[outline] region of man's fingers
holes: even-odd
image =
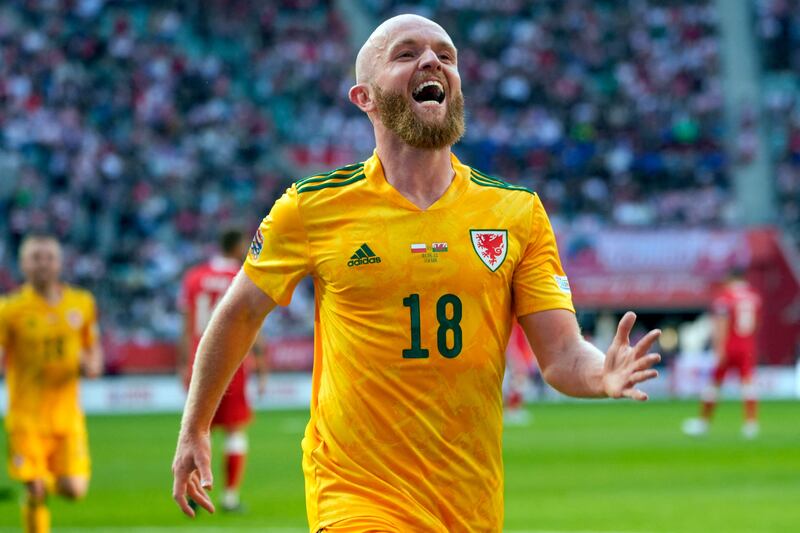
[[[186,497],[186,487],[185,485],[181,487],[177,487],[173,489],[173,498],[176,502],[184,514],[192,518],[196,517],[194,511],[190,506]]]
[[[644,392],[638,389],[634,388],[630,388],[623,393],[623,395],[637,401],[644,401],[648,400],[648,395]]]
[[[178,504],[184,514],[191,518],[195,518],[195,513],[189,504],[185,494],[182,494],[174,498]]]
[[[183,465],[177,459],[173,469],[174,476],[173,493],[173,498],[184,514],[192,518],[196,516],[195,510],[189,505],[188,497],[212,514],[215,510],[213,504],[207,494],[205,488],[210,489],[212,485],[209,462],[207,458],[197,457],[193,463],[204,463],[204,469]],[[203,476],[203,470],[207,472]]]
[[[636,319],[636,314],[628,310],[620,321],[618,327],[617,332],[614,339],[614,343],[621,345],[629,345],[629,336]]]
[[[630,379],[630,383],[634,385],[650,379],[652,379],[658,376],[658,371],[654,369],[648,369],[632,373]]]
[[[213,476],[209,458],[201,453],[197,458],[196,456],[197,469],[199,476],[199,483],[201,487],[207,490],[212,490],[213,486]]]
[[[176,467],[174,471],[173,498],[179,506],[184,514],[190,517],[194,518],[195,516],[194,510],[190,506],[186,497],[188,477],[181,469]]]
[[[200,506],[210,513],[214,513],[215,509],[213,504],[201,484],[199,476],[192,476],[192,478],[187,486],[188,495]]]
[[[660,362],[661,358],[660,354],[656,353],[650,353],[645,356],[640,358],[635,362],[634,367],[635,370],[643,370],[647,369]]]
[[[643,354],[647,353],[650,349],[655,341],[658,339],[661,334],[661,330],[655,329],[649,332],[643,337],[638,342],[635,347],[636,352],[639,357]]]

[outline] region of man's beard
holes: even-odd
[[[396,134],[400,139],[413,148],[435,150],[451,146],[459,140],[465,132],[464,101],[462,94],[454,94],[448,103],[445,117],[442,122],[432,122],[421,119],[413,110],[409,101],[401,92],[384,92],[379,87],[374,86],[376,104],[381,121],[388,129]]]

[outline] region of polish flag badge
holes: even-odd
[[[426,253],[427,251],[427,245],[425,244],[411,244],[411,252],[414,253]]]

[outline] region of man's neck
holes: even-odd
[[[35,283],[31,283],[32,288],[38,295],[51,304],[57,304],[61,299],[62,292],[60,283],[56,282],[57,283],[43,283],[39,284]]]
[[[412,148],[396,139],[387,139],[377,144],[376,151],[381,162],[386,181],[407,199],[422,210],[426,209],[434,203],[446,192],[452,181],[455,173],[451,161],[451,153],[449,147],[437,150],[427,150]]]

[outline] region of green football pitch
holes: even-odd
[[[739,437],[740,407],[737,403],[722,403],[713,431],[705,438],[691,439],[679,433],[680,420],[696,413],[695,402],[655,402],[640,404],[607,401],[536,404],[530,407],[534,419],[528,426],[507,428],[504,435],[506,475],[506,531],[511,532],[776,532],[799,531],[800,509],[800,402],[766,402],[761,405],[762,435],[750,442]],[[242,496],[249,510],[242,515],[202,514],[193,522],[181,515],[171,500],[170,464],[178,425],[178,415],[94,416],[89,418],[94,477],[88,498],[77,504],[51,499],[54,532],[123,532],[146,533],[193,531],[204,533],[266,531],[289,533],[306,531],[299,442],[308,413],[301,411],[259,412],[251,431],[251,452]],[[0,531],[17,531],[20,489],[0,472]],[[0,449],[5,457],[5,439],[1,439]],[[217,487],[223,477],[216,473]]]

